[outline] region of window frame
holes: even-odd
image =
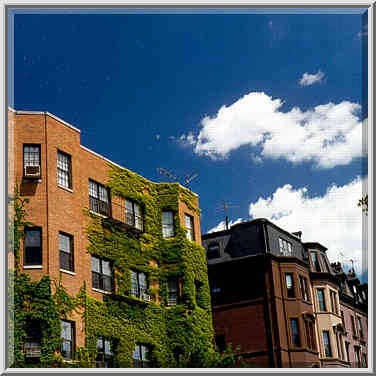
[[[167,239],[170,238],[175,237],[175,231],[174,227],[175,223],[174,218],[174,211],[170,210],[162,210],[162,234],[163,238]],[[165,213],[169,213],[171,216],[171,223],[167,223],[167,225],[164,221],[165,217],[164,216]]]
[[[88,183],[89,206],[90,211],[107,217],[111,217],[111,200],[110,189],[104,185],[98,182],[93,179],[89,178]],[[101,199],[101,194],[100,189],[107,193],[107,202]],[[91,187],[95,187],[97,197],[91,195]]]
[[[184,213],[185,223],[185,227],[187,231],[186,234],[186,238],[190,241],[195,241],[195,233],[194,218],[193,216],[187,213]],[[187,220],[189,220],[189,227],[187,227]]]
[[[356,338],[358,337],[356,327],[355,319],[353,315],[350,315],[350,318],[352,330],[353,337]]]
[[[360,340],[361,339],[364,339],[363,326],[362,328],[361,318],[360,316],[356,316],[357,331],[359,335]]]
[[[330,331],[328,330],[323,330],[322,332],[322,336],[324,352],[325,357],[329,358],[333,357],[332,346],[331,347]],[[325,334],[327,334],[328,343],[326,345],[325,340]],[[327,351],[328,350],[330,351]]]
[[[179,278],[177,277],[169,277],[167,280],[167,306],[173,306],[179,304]],[[170,283],[172,282],[175,284],[174,289],[170,289]]]
[[[133,367],[136,368],[151,368],[151,361],[150,356],[151,352],[151,348],[149,345],[142,343],[136,343],[134,349],[132,353]],[[140,354],[141,359],[138,359],[134,357],[135,356],[137,347],[138,347],[138,354]],[[143,359],[143,355],[144,353],[148,354],[147,359]]]
[[[311,262],[312,266],[314,272],[322,272],[322,268],[320,263],[319,258],[318,252],[314,251],[311,250],[310,253]]]
[[[59,249],[59,255],[60,269],[66,271],[74,272],[75,271],[74,264],[74,239],[73,235],[61,231],[60,230],[58,235]],[[70,249],[70,253],[66,252],[66,251],[61,249],[60,246],[60,236],[64,236],[68,238],[69,238]],[[63,267],[62,262],[62,253],[63,253],[69,256],[68,257],[69,268],[67,268]]]
[[[57,150],[57,183],[60,187],[72,190],[73,185],[72,184],[72,159],[71,155],[58,149]],[[67,157],[67,161],[68,169],[67,171],[59,167],[59,156],[66,157]],[[67,179],[68,185],[67,185],[60,183],[59,178],[59,172],[62,174],[67,174]]]
[[[149,285],[148,275],[144,272],[139,271],[134,269],[131,269],[131,296],[146,301],[150,301],[151,299],[150,295],[147,292]],[[145,286],[141,288],[140,277],[142,275],[144,275],[145,279]],[[134,284],[135,278],[134,280],[133,276],[136,275],[136,280],[137,284],[135,286]]]
[[[291,340],[292,346],[296,348],[300,348],[302,345],[300,330],[299,318],[297,317],[290,317],[290,330]],[[296,322],[296,326],[294,329],[293,322]],[[296,329],[296,333],[295,331]]]
[[[323,288],[317,288],[317,292],[318,310],[320,312],[327,312],[327,307],[325,295],[325,289]],[[321,306],[320,293],[322,293],[322,298],[323,310]]]
[[[329,289],[330,300],[331,304],[331,312],[338,315],[337,295],[338,294],[334,291],[330,289]]]
[[[24,178],[28,178],[25,173],[25,167],[29,166],[34,167],[39,167],[40,173],[38,177],[36,178],[41,178],[42,174],[41,165],[41,144],[26,143],[24,144],[23,145],[23,176]],[[34,147],[38,148],[38,164],[26,164],[25,152],[25,148],[28,147]],[[34,154],[36,154],[35,151]]]
[[[112,368],[114,365],[115,356],[114,345],[114,341],[113,339],[108,337],[101,336],[97,338],[96,351],[96,355],[95,362],[97,366],[99,365],[101,366],[100,368]],[[106,353],[106,342],[110,343],[109,344],[110,350],[110,354]],[[103,351],[99,351],[98,342],[98,341],[102,341],[102,347]],[[98,359],[100,357],[103,359]],[[102,366],[103,364],[105,366],[103,367]]]
[[[26,365],[27,364],[39,363],[41,354],[42,331],[40,325],[40,323],[36,320],[32,320],[27,323],[26,331],[26,335],[25,339],[23,343],[23,353]],[[35,323],[35,326],[31,325]]]
[[[75,351],[75,322],[70,320],[62,319],[60,319],[61,325],[61,334],[60,336],[62,340],[61,351],[61,356],[65,359],[71,360],[74,359]],[[63,337],[63,328],[62,324],[63,322],[68,323],[70,324],[71,338],[72,339],[67,339]],[[72,356],[68,357],[63,355],[63,343],[65,342],[69,342],[70,344],[70,355]]]
[[[286,296],[288,299],[292,299],[296,298],[295,290],[294,277],[294,273],[288,272],[286,272],[285,275],[285,282]],[[291,285],[292,286],[288,287],[288,277],[292,278],[291,279]]]
[[[24,253],[23,266],[30,267],[44,266],[43,265],[43,237],[42,227],[37,226],[33,226],[31,227],[25,227],[24,232]],[[39,232],[39,238],[40,242],[39,246],[28,246],[27,243],[27,233],[32,231]],[[35,249],[39,249],[39,255],[40,262],[27,262],[31,252],[35,253]]]
[[[212,242],[209,244],[208,245],[206,253],[207,260],[211,260],[214,259],[219,258],[221,257],[220,246],[219,242]],[[214,246],[218,247],[216,249],[217,252],[215,256],[214,257],[211,255],[210,254],[210,248],[212,247]],[[208,256],[210,255],[210,257]]]
[[[102,292],[111,293],[114,291],[113,284],[114,283],[113,268],[111,261],[105,258],[94,255],[91,255],[91,264],[92,284],[92,288],[98,290]],[[103,273],[103,262],[109,263],[109,267],[111,272],[111,276],[109,276]],[[98,272],[94,270],[93,269],[93,258],[98,259],[99,263],[99,267],[100,271]],[[109,279],[110,289],[106,289],[104,281],[105,279]],[[95,280],[94,275],[98,275],[98,280],[99,286],[95,286],[97,282],[95,282]]]
[[[302,275],[299,275],[299,281],[300,285],[301,295],[302,300],[306,302],[310,302],[310,296],[308,286],[308,282],[307,278]]]
[[[144,222],[142,206],[137,202],[133,200],[126,198],[124,204],[125,218],[125,222],[127,225],[132,227],[142,232],[144,228]],[[127,207],[127,202],[131,204],[131,210],[132,211],[128,212]],[[137,207],[139,211],[139,215],[136,214],[136,209]]]
[[[311,319],[307,319],[307,317],[304,321],[304,324],[306,339],[307,348],[312,351],[317,351],[317,348],[315,334],[315,324],[313,320]]]
[[[281,237],[279,237],[279,247],[280,255],[290,257],[293,255],[292,247],[292,243],[291,242],[286,240]]]

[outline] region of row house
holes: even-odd
[[[31,224],[24,229],[24,238],[21,243],[19,259],[20,272],[25,273],[35,282],[46,276],[60,282],[70,296],[77,296],[85,285],[88,298],[99,311],[85,326],[82,312],[71,311],[61,322],[62,348],[58,350],[66,361],[75,361],[76,349],[94,346],[98,366],[112,366],[117,355],[124,362],[116,364],[125,367],[174,366],[178,359],[191,351],[188,339],[194,333],[201,333],[200,343],[208,350],[212,344],[212,325],[205,253],[201,245],[198,196],[177,183],[154,183],[118,165],[80,144],[80,130],[63,120],[47,112],[18,111],[8,110],[9,133],[10,191],[17,187],[20,197],[30,200],[25,207],[27,221]],[[32,322],[26,330],[23,351],[26,362],[37,362],[40,355],[41,338],[38,323]],[[9,268],[14,267],[14,255],[9,253]],[[184,335],[173,330],[180,325],[186,329]],[[134,316],[145,318],[138,324],[137,320],[131,321]],[[198,315],[201,320],[193,320],[189,314]],[[105,318],[102,312],[110,312]]]
[[[203,235],[202,240],[207,253],[208,271],[212,300],[213,320],[217,347],[222,350],[230,342],[233,347],[240,346],[239,352],[250,367],[367,367],[367,307],[366,302],[367,284],[361,284],[349,275],[342,274],[330,264],[326,253],[327,249],[319,243],[302,243],[301,232],[289,233],[266,219],[255,219],[250,221],[237,224],[226,230]]]

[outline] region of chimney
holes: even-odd
[[[301,239],[302,233],[302,231],[297,231],[299,232],[292,232],[292,236],[293,235],[297,237],[300,239]]]

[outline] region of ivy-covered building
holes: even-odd
[[[80,130],[49,113],[8,110],[10,162],[12,166],[11,183],[15,189],[14,206],[16,213],[14,225],[15,247],[9,254],[10,284],[10,303],[14,308],[14,315],[10,314],[10,366],[67,366],[82,365],[86,367],[214,367],[219,355],[214,352],[212,318],[205,252],[201,245],[200,212],[197,195],[177,183],[154,183],[135,173],[110,161],[80,144]]]

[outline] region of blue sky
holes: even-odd
[[[233,204],[228,215],[233,222],[258,217],[266,217],[289,231],[303,230],[303,241],[317,241],[328,247],[330,261],[354,259],[359,271],[367,269],[362,256],[362,214],[356,203],[362,192],[362,181],[367,175],[362,154],[362,132],[367,115],[365,100],[367,78],[364,63],[367,28],[363,22],[361,10],[320,14],[313,14],[280,14],[276,13],[240,14],[165,14],[161,12],[145,14],[25,14],[16,13],[14,17],[14,85],[10,85],[10,105],[16,109],[49,111],[81,129],[81,143],[112,160],[154,181],[166,181],[156,170],[160,166],[180,177],[197,171],[199,175],[189,186],[199,195],[202,212],[201,228],[203,233],[221,226],[225,214],[218,209],[222,200]]]

